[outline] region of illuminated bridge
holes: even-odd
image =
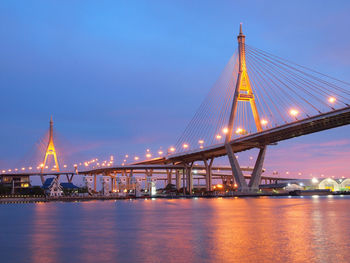
[[[124,163],[120,166],[98,167],[80,171],[81,174],[95,175],[100,174],[115,176],[119,173],[131,175],[135,172],[141,170],[147,175],[151,176],[154,170],[163,170],[167,175],[168,182],[172,182],[172,174],[176,173],[176,184],[182,183],[191,194],[193,187],[193,171],[200,161],[203,170],[206,183],[206,190],[210,191],[212,187],[213,171],[213,162],[215,158],[226,156],[229,160],[232,179],[227,184],[236,184],[240,192],[253,192],[258,190],[263,171],[263,164],[268,145],[274,145],[281,141],[350,124],[350,84],[289,61],[246,44],[241,24],[238,38],[238,49],[230,59],[219,78],[212,88],[188,125],[175,144],[168,148],[168,152],[157,158],[152,159],[150,153],[146,160],[141,161],[135,157],[135,163]],[[244,175],[236,157],[236,153],[256,148],[260,150],[254,166],[250,171],[251,175]],[[44,169],[47,156],[52,154],[55,159],[57,172],[59,171],[51,131],[48,145],[43,165]]]

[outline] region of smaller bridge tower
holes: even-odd
[[[57,157],[57,155],[54,143],[53,134],[53,124],[52,115],[50,121],[49,135],[49,139],[45,154],[44,160],[42,164],[41,165],[41,174],[44,172],[45,166],[47,162],[48,158],[48,156],[52,155],[54,159],[55,165],[54,171],[55,169],[58,173],[59,171],[59,165]],[[43,175],[41,175],[41,179],[42,183],[44,183],[44,179]]]

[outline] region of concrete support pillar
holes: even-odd
[[[209,162],[205,159],[203,159],[204,165],[205,165],[206,173],[205,182],[206,180],[206,191],[211,191],[212,187],[212,166],[214,158],[211,158]]]
[[[234,153],[232,148],[230,144],[226,144],[225,146],[227,153],[228,157],[231,167],[234,178],[238,186],[238,191],[241,192],[245,192],[249,191],[249,188],[246,181],[244,177],[241,169]]]
[[[186,168],[187,187],[187,189],[190,195],[192,195],[193,185],[193,178],[192,169],[194,162],[193,162],[191,163],[189,164],[191,165],[187,165]]]
[[[181,183],[180,172],[177,168],[175,171],[176,179],[176,188],[178,191],[181,187]]]
[[[187,194],[186,193],[185,187],[186,187],[185,177],[186,169],[182,169],[182,173],[183,185],[183,195]]]
[[[71,174],[70,178],[68,173],[67,175],[66,173],[67,182],[70,183],[71,183],[73,178],[74,174]]]
[[[113,176],[110,176],[111,180],[111,190],[113,193],[114,187],[114,180]]]
[[[94,190],[96,193],[96,187],[97,179],[97,175],[96,174],[92,175],[94,176]]]
[[[267,146],[261,147],[254,167],[251,177],[251,179],[248,186],[253,191],[258,191],[259,189],[259,184],[260,184],[263,167],[264,160],[266,152]]]
[[[167,177],[167,181],[166,182],[167,184],[171,184],[172,182],[172,169],[166,169]]]

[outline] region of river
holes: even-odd
[[[350,262],[350,198],[346,196],[328,196],[322,197],[293,198],[283,197],[278,198],[266,197],[262,198],[164,199],[70,202],[27,203],[19,204],[0,204],[0,263],[20,263],[31,262],[36,263],[101,262]]]

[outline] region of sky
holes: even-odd
[[[247,43],[253,46],[343,80],[350,82],[350,18],[350,1],[293,1],[126,1],[50,1],[2,0],[0,4],[0,86],[1,90],[0,117],[0,169],[6,169],[21,165],[48,128],[50,116],[53,116],[55,131],[65,150],[65,154],[80,160],[87,160],[98,157],[102,159],[114,154],[120,164],[123,154],[143,156],[147,148],[154,152],[174,144],[234,52],[240,22],[242,22]],[[289,173],[320,176],[350,177],[350,125],[282,142],[268,149],[265,166],[269,173],[276,170],[280,174]],[[243,166],[251,163],[249,156],[255,155],[254,151],[238,157]]]

